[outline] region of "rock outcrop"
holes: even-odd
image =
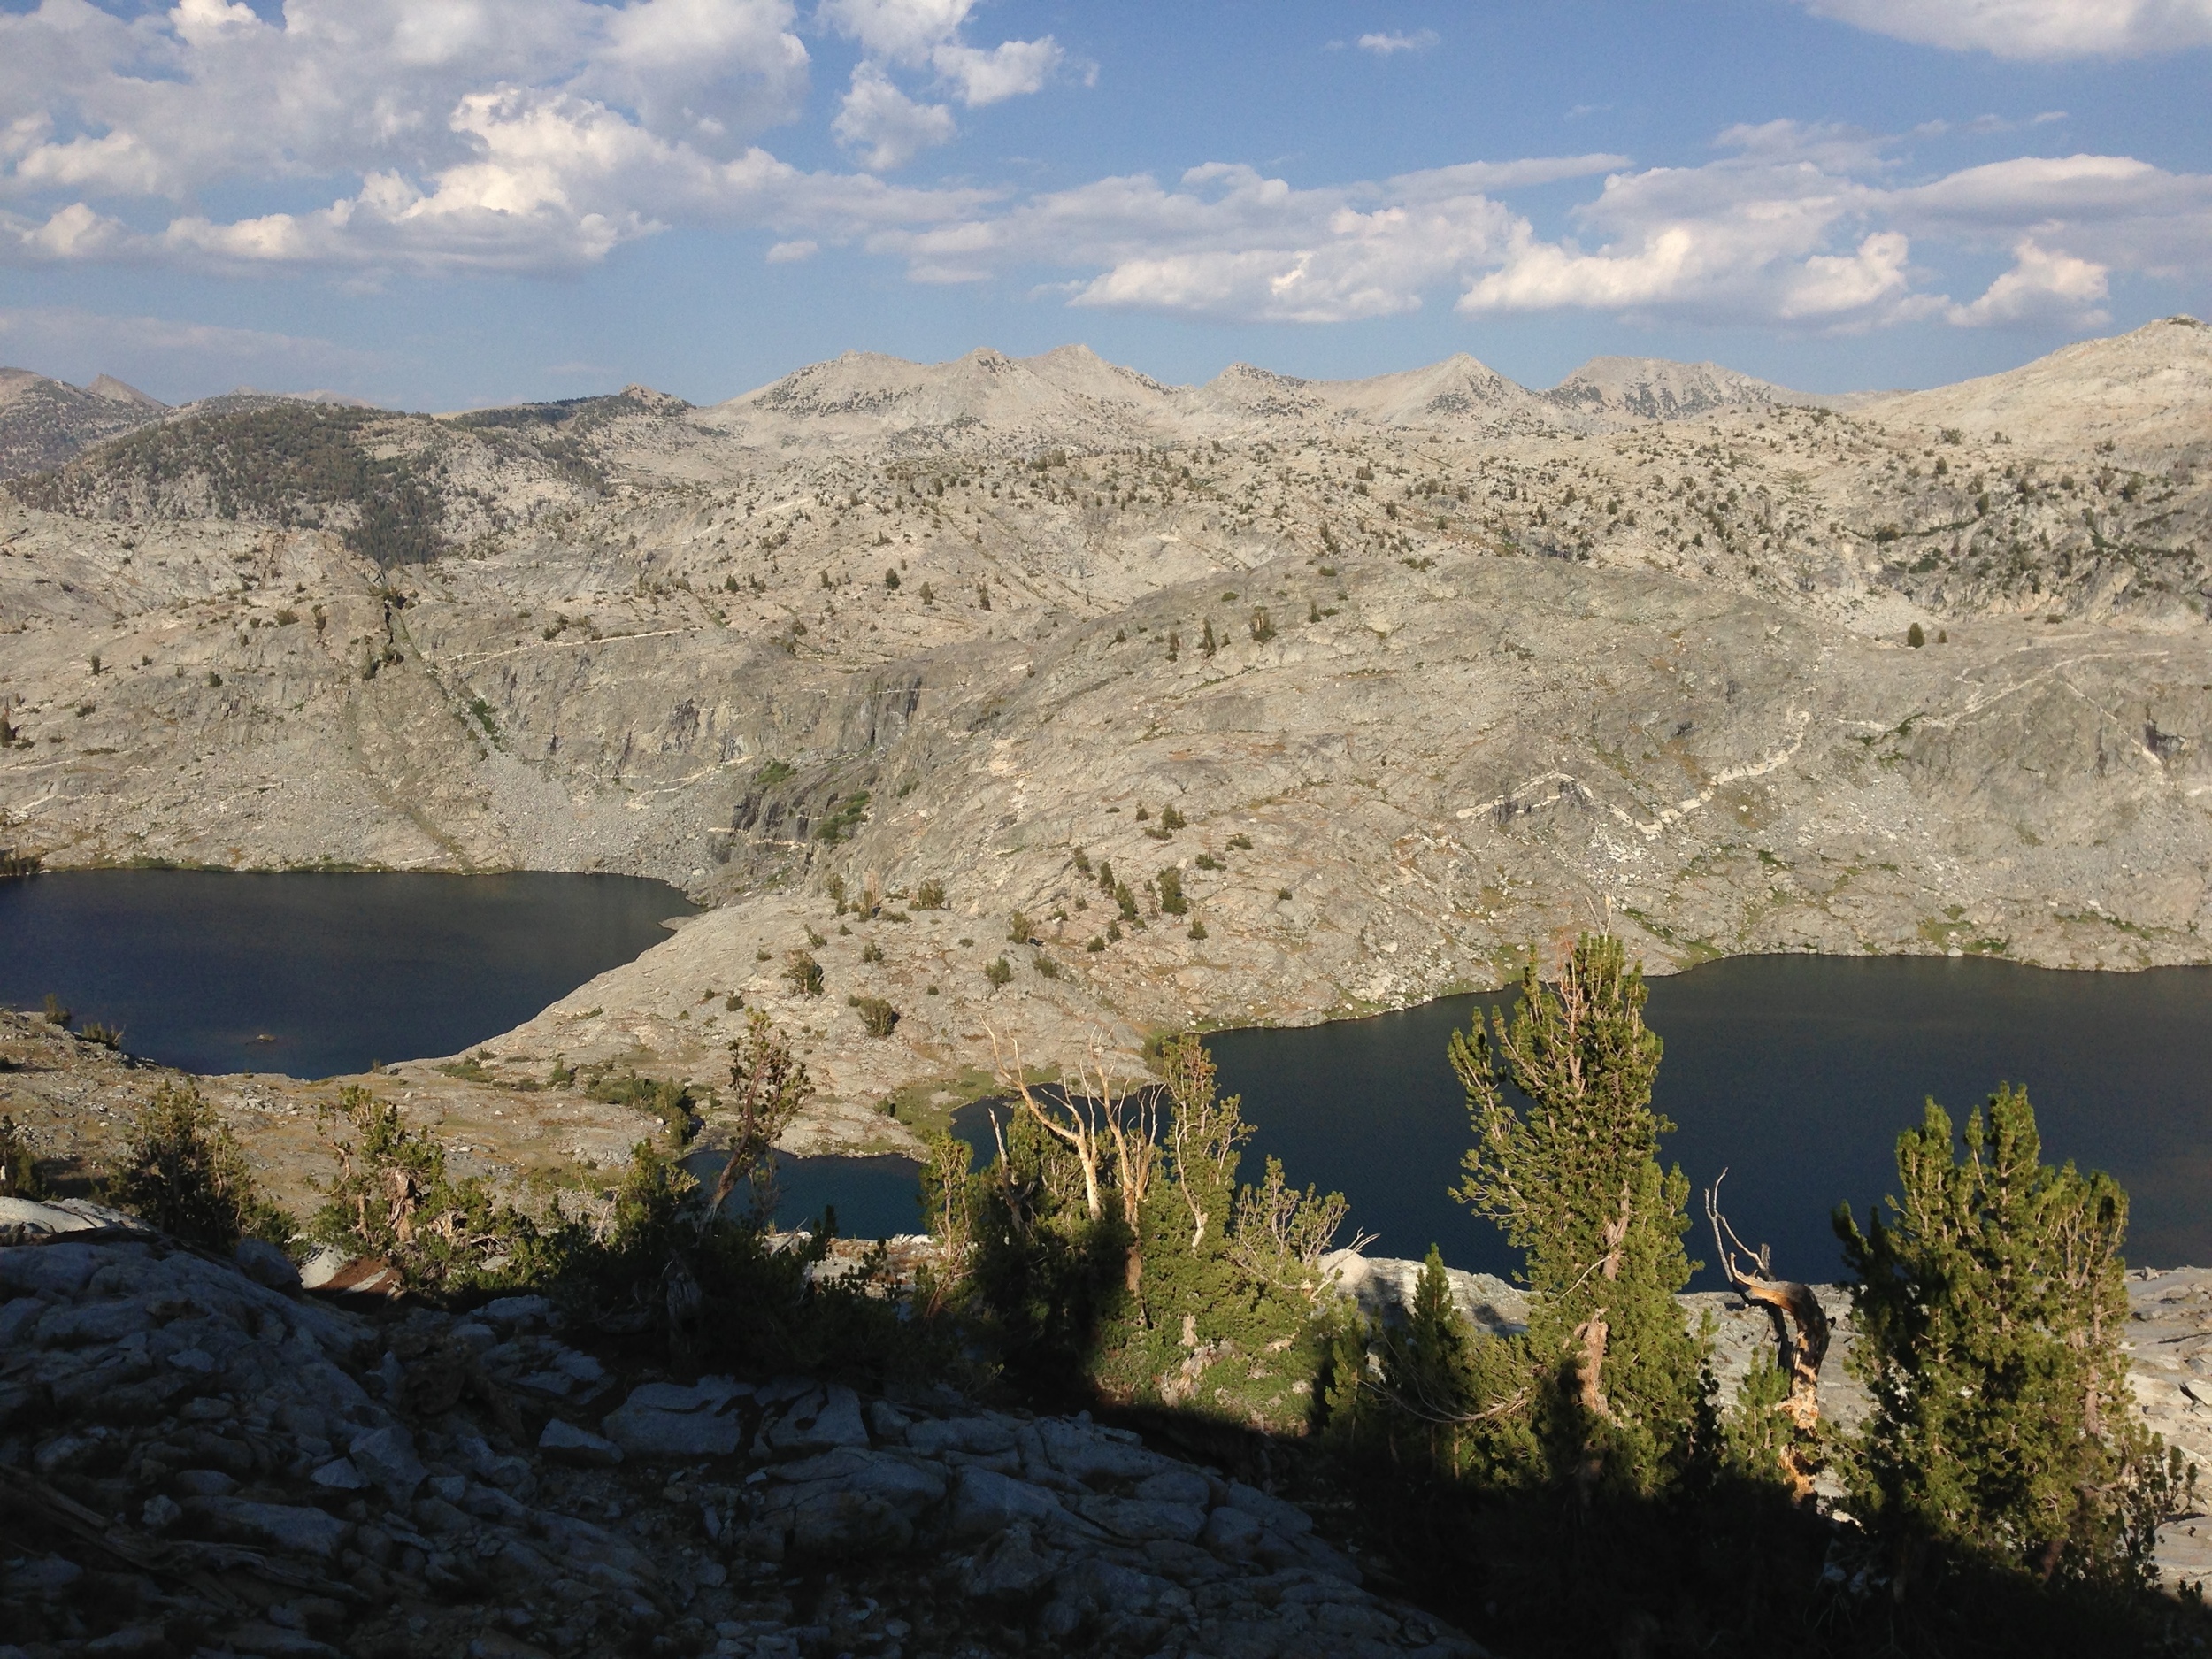
[[[55,1211],[43,1243],[0,1247],[0,1657],[209,1653],[280,1656],[459,1655],[488,1659],[640,1650],[785,1659],[849,1653],[880,1659],[990,1651],[1225,1656],[1477,1655],[1478,1647],[1425,1614],[1363,1588],[1361,1570],[1296,1505],[1092,1421],[983,1409],[941,1388],[861,1395],[819,1379],[657,1378],[571,1345],[545,1299],[510,1296],[457,1317],[419,1310],[365,1317],[153,1235],[75,1242],[81,1213]]]

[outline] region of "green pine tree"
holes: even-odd
[[[1532,1293],[1528,1355],[1545,1379],[1533,1403],[1558,1476],[1571,1473],[1586,1494],[1597,1486],[1644,1494],[1670,1485],[1701,1449],[1709,1427],[1704,1378],[1708,1343],[1687,1331],[1676,1297],[1693,1271],[1683,1248],[1689,1186],[1678,1169],[1662,1171],[1658,1140],[1674,1125],[1649,1107],[1662,1042],[1641,1021],[1647,989],[1617,938],[1586,934],[1578,940],[1554,988],[1540,982],[1532,958],[1523,978],[1521,1003],[1511,1023],[1482,1021],[1451,1042],[1451,1060],[1464,1086],[1476,1138],[1456,1196],[1500,1226],[1526,1260],[1522,1277]],[[1509,1083],[1528,1102],[1524,1112],[1506,1090]]]
[[[2180,1457],[2146,1426],[2133,1404],[2124,1337],[2129,1316],[2120,1250],[2128,1214],[2125,1193],[2107,1175],[2041,1164],[2039,1139],[2026,1093],[2006,1087],[1969,1117],[1959,1158],[1950,1118],[1931,1099],[1921,1127],[1901,1135],[1897,1154],[1901,1194],[1862,1233],[1847,1206],[1835,1219],[1850,1269],[1859,1340],[1854,1363],[1877,1402],[1854,1473],[1853,1509],[1898,1543],[1936,1542],[1991,1553],[2047,1578],[2148,1584],[2156,1526],[2183,1508],[2192,1485]]]
[[[108,1200],[186,1242],[217,1250],[229,1250],[245,1235],[283,1245],[293,1233],[294,1218],[261,1195],[241,1144],[193,1081],[176,1083],[164,1080],[138,1116],[124,1161],[107,1184]]]

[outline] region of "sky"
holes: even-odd
[[[0,0],[0,360],[81,383],[106,372],[172,403],[240,386],[341,391],[396,407],[454,409],[649,386],[712,403],[847,349],[941,361],[983,346],[1023,356],[1075,341],[1166,381],[1200,382],[1240,359],[1293,375],[1356,378],[1468,352],[1523,383],[1545,388],[1601,353],[1706,359],[1810,391],[1927,386],[2014,366],[2072,341],[2212,306],[2212,0],[1541,0],[1305,4],[1293,0]]]

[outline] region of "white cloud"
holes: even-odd
[[[1699,165],[1635,169],[1621,156],[1531,157],[1444,166],[1381,180],[1301,186],[1240,164],[1207,164],[1164,184],[1146,173],[1053,190],[898,188],[878,177],[956,135],[956,111],[1036,91],[1068,67],[1052,39],[969,44],[973,0],[826,0],[816,15],[862,47],[831,129],[872,173],[801,171],[748,136],[796,108],[810,71],[787,0],[291,0],[266,20],[230,0],[190,0],[124,18],[81,0],[44,0],[0,20],[0,265],[130,262],[229,272],[321,267],[373,282],[385,274],[574,269],[674,225],[740,227],[768,232],[775,263],[855,243],[902,261],[914,281],[1045,280],[1080,305],[1239,321],[1323,323],[1407,313],[1444,297],[1475,317],[1567,310],[1817,330],[1857,329],[1934,316],[1967,327],[2096,316],[2116,277],[2197,280],[2212,264],[2212,178],[2113,156],[2024,157],[1911,180],[1898,139],[1780,120],[1729,129]],[[1559,224],[1541,227],[1509,202],[1517,189],[1600,174],[1605,180]],[[1979,296],[1945,293],[1944,268],[2009,262]],[[203,203],[258,204],[221,218]]]
[[[958,130],[946,105],[925,104],[896,87],[888,72],[892,68],[933,71],[936,85],[966,107],[979,107],[1041,91],[1066,64],[1065,52],[1050,35],[1032,41],[1009,40],[987,50],[970,45],[960,35],[976,0],[821,0],[817,14],[820,23],[858,42],[864,54],[833,130],[841,144],[864,152],[867,167],[880,172],[903,165],[924,148],[949,142]]]
[[[1172,188],[1141,173],[1030,197],[1010,208],[921,230],[885,230],[871,238],[872,248],[904,256],[916,280],[943,282],[981,280],[1003,270],[1041,265],[1089,273],[1071,288],[1071,304],[1134,309],[1233,320],[1328,322],[1402,313],[1420,308],[1424,293],[1501,257],[1515,221],[1508,210],[1482,192],[1505,184],[1586,175],[1621,161],[1603,156],[1464,165],[1348,186],[1302,190],[1243,165],[1211,164],[1189,170]]]
[[[1938,316],[1966,327],[2032,319],[2093,321],[2112,268],[2178,277],[2212,258],[2212,176],[2174,174],[2129,157],[2021,158],[1961,171],[1915,186],[1889,185],[1886,146],[1861,135],[1778,125],[1724,134],[1737,153],[1700,167],[1616,173],[1573,218],[1592,240],[1540,238],[1525,221],[1517,227],[1502,263],[1469,283],[1458,303],[1470,315],[1579,308],[1622,314],[1846,330]],[[1957,304],[1929,286],[1933,273],[1915,269],[1914,250],[1932,247],[2014,252],[2016,266],[1972,303]]]
[[[2212,44],[2212,0],[1799,0],[1816,14],[1912,42],[1962,50],[1984,50],[2008,59],[2051,60],[2100,57],[2124,58],[2184,51]]]
[[[1063,63],[1064,54],[1050,35],[1033,41],[1009,41],[988,51],[956,44],[940,45],[931,54],[931,62],[943,78],[956,88],[962,102],[973,108],[1040,91]]]
[[[823,23],[854,40],[872,58],[914,65],[926,63],[933,49],[954,40],[977,0],[822,0],[818,15]]]
[[[832,127],[833,134],[846,150],[860,152],[863,165],[877,173],[903,167],[923,149],[949,142],[956,134],[956,123],[947,106],[918,104],[895,85],[879,66],[864,62],[854,67],[850,85]]]
[[[265,22],[241,4],[197,0],[125,19],[80,0],[42,0],[35,12],[0,15],[0,108],[16,111],[0,131],[0,263],[123,259],[231,269],[315,265],[376,270],[545,270],[585,264],[672,223],[741,225],[849,238],[883,223],[925,224],[976,209],[987,193],[895,191],[864,176],[799,173],[749,142],[747,134],[797,110],[809,68],[787,0],[292,0]],[[322,185],[328,205],[215,219],[196,205],[216,187],[234,197],[278,185],[292,198]],[[889,161],[950,124],[950,117],[877,109],[868,149]]]
[[[397,171],[418,177],[465,158],[471,144],[450,118],[466,96],[509,88],[568,93],[604,103],[655,135],[727,157],[749,135],[796,112],[806,88],[807,53],[792,31],[792,0],[635,0],[616,6],[576,0],[290,0],[271,21],[206,0],[123,19],[80,0],[43,0],[33,12],[0,16],[0,107],[25,112],[9,128],[0,194],[71,188],[96,196],[139,196],[185,201],[212,184]]]
[[[1969,305],[1947,307],[1947,317],[1953,323],[1966,326],[2054,321],[2092,327],[2110,320],[2100,303],[2108,294],[2108,267],[2063,254],[2050,254],[2026,237],[2016,246],[2015,265],[1999,276],[1981,296]]]
[[[1355,42],[1359,49],[1379,57],[1425,50],[1439,43],[1440,37],[1434,30],[1425,28],[1414,32],[1377,32],[1361,35]]]

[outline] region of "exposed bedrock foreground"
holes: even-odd
[[[0,1659],[61,1655],[565,1655],[621,1651],[759,1655],[1085,1653],[1156,1655],[1479,1655],[1483,1649],[1426,1614],[1365,1588],[1358,1563],[1294,1502],[1093,1421],[985,1409],[944,1388],[864,1394],[811,1377],[672,1379],[571,1344],[547,1301],[512,1296],[458,1317],[420,1308],[365,1315],[306,1294],[280,1256],[250,1243],[234,1263],[179,1247],[94,1206],[1,1203],[0,1284]],[[2201,1463],[2212,1448],[2212,1271],[2185,1270],[2131,1276],[2136,1394],[2154,1425]],[[1685,1300],[1717,1315],[1724,1388],[1766,1335],[1764,1316],[1714,1295]],[[2212,1522],[2188,1517],[2165,1529],[2160,1560],[2170,1584],[2212,1578]],[[1384,1312],[1409,1294],[1415,1263],[1347,1257],[1341,1284]],[[1520,1317],[1519,1294],[1495,1279],[1455,1274],[1462,1304],[1494,1330]],[[1843,1374],[1850,1327],[1838,1293],[1839,1337],[1824,1379],[1830,1409],[1848,1422],[1864,1402]]]

